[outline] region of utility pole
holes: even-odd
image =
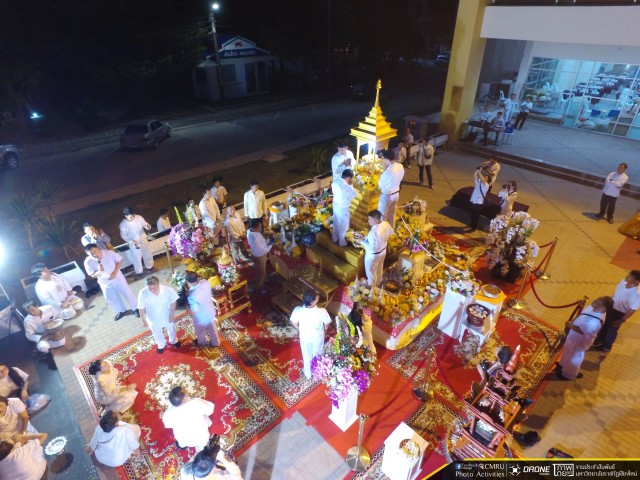
[[[216,26],[214,12],[219,9],[219,5],[217,2],[212,4],[210,14],[210,20],[214,46],[214,50],[216,62],[216,74],[220,97],[221,103],[225,103],[225,97],[224,88],[222,80],[221,68],[222,68],[220,60]]]

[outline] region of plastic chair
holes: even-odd
[[[610,110],[607,114],[607,117],[610,119],[617,119],[620,114],[620,110],[612,109],[614,110]]]
[[[502,90],[499,90],[499,99],[497,103],[497,106],[501,106],[502,103],[503,105],[506,100],[504,93]]]
[[[598,117],[598,118],[600,117],[602,113],[601,111],[596,109],[592,109],[590,115],[593,118]]]
[[[509,121],[506,125],[501,144],[504,145],[512,145],[514,137],[514,124],[510,122]]]

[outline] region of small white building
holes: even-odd
[[[221,66],[221,76],[226,100],[268,93],[270,86],[270,73],[275,65],[275,59],[268,51],[258,48],[252,41],[240,36],[221,36],[219,54]],[[215,102],[220,100],[220,90],[218,85],[216,69],[217,67],[215,54],[211,54],[194,69],[193,76],[195,95],[200,98]]]

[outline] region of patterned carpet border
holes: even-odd
[[[247,332],[247,328],[242,326],[234,317],[223,321],[220,333],[235,350],[246,363],[284,403],[287,407],[291,408],[318,386],[319,382],[308,379],[301,374],[301,361],[292,358],[283,363],[274,358],[270,349],[252,338]],[[298,332],[285,315],[268,306],[259,317],[258,325],[261,329],[260,335],[268,338],[275,343],[286,344],[299,344]],[[289,376],[295,372],[299,373],[298,380],[291,381]]]

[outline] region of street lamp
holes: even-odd
[[[210,17],[211,29],[212,31],[214,47],[216,63],[216,73],[220,96],[221,103],[225,101],[224,87],[222,82],[221,67],[218,44],[217,39],[217,32],[216,28],[214,12],[219,10],[220,6],[216,1],[211,6]]]

